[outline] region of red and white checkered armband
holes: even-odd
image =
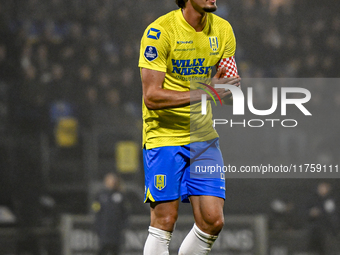
[[[222,59],[221,59],[218,65],[218,69],[221,68],[225,67],[226,68],[226,72],[224,77],[222,78],[227,78],[234,77],[238,76],[238,72],[234,56],[231,57]]]

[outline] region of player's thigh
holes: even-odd
[[[195,221],[197,226],[204,232],[215,235],[219,233],[223,226],[224,222],[224,212],[223,214],[224,199],[220,197],[211,196],[207,196],[203,195],[204,196],[190,196],[190,200],[193,210]]]
[[[151,222],[151,226],[163,230],[172,232],[174,228],[174,226],[177,220],[178,216],[179,199],[175,200],[169,201],[154,202],[151,202],[150,204]]]
[[[189,171],[190,177],[188,177],[188,171],[186,174],[186,182],[189,198],[192,205],[196,225],[204,232],[213,235],[217,235],[221,230],[224,224],[224,216],[223,209],[225,197],[226,187],[225,177],[223,172],[218,169],[223,169],[223,158],[219,148],[218,139],[211,141],[209,141],[207,149],[194,160],[191,163],[191,167]],[[197,172],[196,171],[198,165],[202,169],[209,169],[209,167],[214,167],[212,172],[207,171]]]
[[[211,196],[220,198],[225,199],[226,194],[226,185],[225,176],[222,170],[223,168],[223,158],[221,152],[219,148],[218,139],[214,139],[209,141],[198,143],[192,144],[190,149],[191,151],[193,146],[194,156],[191,160],[190,167],[187,168],[183,177],[182,184],[181,194],[183,200],[188,197],[193,196]]]

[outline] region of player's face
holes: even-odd
[[[216,0],[190,0],[190,1],[192,5],[197,11],[201,12],[201,10],[205,11],[206,12],[212,12],[216,11],[217,7],[216,2]]]

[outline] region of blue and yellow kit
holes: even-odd
[[[224,165],[218,142],[218,135],[213,128],[211,102],[207,101],[207,115],[195,114],[190,113],[200,112],[201,102],[189,106],[157,110],[149,110],[143,102],[143,147],[145,178],[145,201],[163,201],[177,199],[180,195],[183,201],[188,201],[189,195],[210,195],[225,198],[225,180],[219,175],[215,178],[191,178],[190,167],[205,165]],[[213,68],[217,66],[221,59],[226,59],[234,56],[236,47],[235,37],[231,25],[225,20],[211,13],[207,13],[205,27],[201,32],[197,32],[184,18],[180,8],[159,18],[146,28],[142,38],[140,52],[139,67],[164,72],[165,78],[162,89],[180,91],[190,91],[191,82],[200,82],[210,78]],[[196,123],[194,129],[191,123]]]

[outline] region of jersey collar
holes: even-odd
[[[188,32],[203,33],[201,32],[206,33],[204,32],[208,31],[209,27],[210,16],[208,12],[207,15],[207,21],[205,26],[203,30],[199,32],[195,32],[197,31],[186,21],[184,17],[181,9],[179,9],[175,12],[176,14],[177,20],[178,20],[182,27],[186,29]]]

